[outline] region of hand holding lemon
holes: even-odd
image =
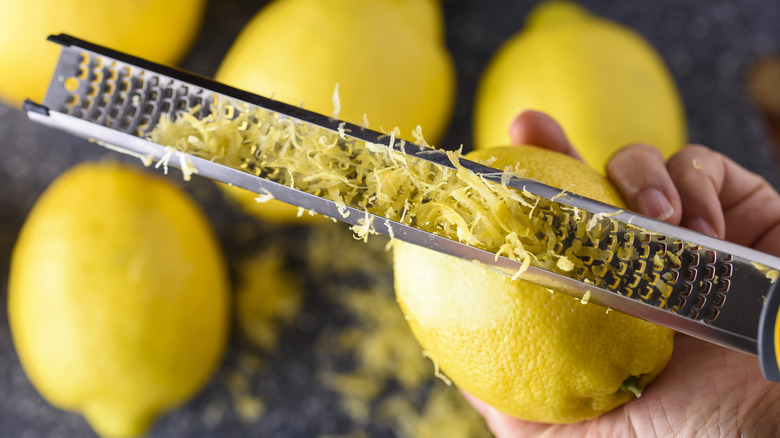
[[[570,424],[546,424],[524,420],[511,416],[471,394],[464,394],[474,407],[482,414],[497,437],[559,436],[694,436],[739,433],[752,436],[775,436],[780,430],[775,409],[780,401],[780,386],[764,379],[754,357],[680,334],[675,338],[675,351],[663,372],[637,399],[591,420]],[[774,225],[780,217],[780,195],[760,177],[748,171],[722,155],[700,146],[687,147],[664,162],[659,150],[649,153],[646,146],[624,148],[610,162],[610,179],[621,194],[629,208],[640,213],[653,216],[659,211],[637,194],[646,189],[658,189],[668,197],[675,213],[666,220],[675,225],[697,216],[724,225],[715,235],[777,255],[780,247],[780,229]],[[544,114],[530,112],[516,118],[511,129],[513,144],[533,144],[541,148],[572,155],[576,152],[557,123]],[[755,220],[756,227],[746,231],[742,225],[749,218]],[[694,158],[706,164],[699,170],[689,164]],[[723,203],[735,199],[741,207],[730,209]],[[704,204],[685,202],[692,197],[703,198]],[[714,181],[713,186],[701,185],[702,178]],[[734,184],[721,186],[727,174]]]

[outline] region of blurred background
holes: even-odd
[[[404,384],[393,372],[361,364],[360,348],[393,339],[410,339],[392,296],[392,275],[382,239],[363,246],[339,226],[324,232],[293,227],[277,227],[248,218],[227,202],[210,182],[197,178],[184,186],[200,201],[217,231],[232,267],[250,257],[260,247],[313,247],[335,243],[361,254],[356,262],[344,261],[340,267],[303,253],[287,252],[284,260],[304,279],[305,291],[300,312],[279,334],[278,345],[271,351],[258,347],[234,328],[227,356],[211,382],[188,404],[162,417],[152,430],[152,437],[266,436],[285,437],[337,436],[412,436],[425,415],[447,417],[427,409],[429,398],[445,385],[434,378],[429,361],[413,384]],[[677,83],[685,106],[690,142],[708,145],[768,179],[776,187],[780,187],[780,170],[777,159],[778,135],[772,131],[772,97],[780,88],[770,58],[780,56],[780,3],[772,0],[716,0],[632,2],[615,0],[580,0],[591,12],[628,26],[646,38],[662,56]],[[33,202],[55,177],[78,162],[111,157],[138,165],[138,160],[123,158],[87,141],[32,124],[20,110],[0,103],[0,303],[6,308],[8,268],[15,239]],[[438,147],[470,149],[473,100],[478,77],[499,45],[522,28],[527,13],[538,2],[517,0],[444,1],[447,46],[453,55],[457,72],[457,101],[448,132]],[[0,313],[0,437],[56,437],[95,436],[82,417],[55,409],[40,397],[26,377],[14,349],[5,310]],[[247,0],[210,0],[199,39],[180,67],[211,77],[240,30],[266,2]],[[355,370],[363,370],[353,387],[372,381],[381,386],[363,394],[344,387]],[[478,420],[468,417],[468,437],[485,435]],[[447,388],[450,411],[469,410],[457,402],[457,392]],[[388,360],[398,369],[408,362],[401,353]],[[360,62],[360,53],[347,53],[344,62]],[[360,309],[344,301],[346,296],[359,297],[349,302],[364,302]]]

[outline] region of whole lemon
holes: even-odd
[[[503,412],[526,420],[554,423],[574,422],[594,417],[634,398],[634,394],[620,386],[633,380],[641,386],[647,385],[664,367],[672,352],[674,334],[671,330],[589,303],[520,280],[516,281],[467,261],[408,244],[395,241],[394,264],[397,299],[415,336],[445,373],[460,387]],[[501,168],[518,163],[527,170],[526,176],[559,187],[574,185],[570,191],[616,205],[622,201],[606,179],[580,162],[563,155],[533,147],[506,147],[480,150],[469,155],[470,159],[481,160],[496,157],[493,167]]]
[[[81,164],[61,175],[36,202],[20,233],[12,257],[9,282],[9,320],[15,346],[28,377],[44,398],[59,408],[82,412],[93,428],[102,436],[138,436],[148,431],[157,415],[182,403],[202,387],[222,357],[228,330],[228,280],[222,253],[206,219],[190,198],[168,181],[119,164]]]
[[[455,77],[453,63],[444,43],[443,18],[439,0],[276,0],[261,10],[242,31],[223,61],[216,75],[218,81],[295,105],[301,105],[313,111],[329,115],[334,113],[334,91],[337,85],[340,105],[339,118],[361,124],[366,115],[372,128],[388,131],[398,126],[402,137],[411,139],[411,131],[420,125],[427,141],[435,142],[441,139],[447,126],[454,101]],[[273,200],[256,206],[255,195],[232,187],[227,189],[233,199],[253,214],[279,222],[296,220],[297,209]]]
[[[46,41],[47,36],[64,32],[118,50],[165,64],[175,64],[183,57],[197,35],[205,8],[206,0],[136,0],[125,2],[115,2],[99,0],[3,0],[3,7],[0,16],[0,99],[11,105],[17,106],[27,97],[39,102],[43,99],[60,50],[55,44]]]
[[[474,140],[477,148],[509,144],[507,127],[519,112],[529,109],[546,112],[558,121],[587,163],[597,171],[603,172],[608,158],[618,149],[636,141],[655,145],[668,157],[686,143],[686,126],[683,106],[674,82],[661,57],[640,35],[619,24],[595,16],[570,1],[554,0],[540,4],[529,16],[525,29],[507,41],[492,58],[479,82],[475,103]]]

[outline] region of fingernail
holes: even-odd
[[[694,230],[707,235],[714,237],[718,237],[716,232],[713,226],[707,221],[701,218],[694,218],[688,222],[688,227]]]
[[[667,219],[674,214],[674,208],[666,196],[659,190],[655,188],[648,188],[639,193],[637,197],[637,208],[640,213],[662,221]]]

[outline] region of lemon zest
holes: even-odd
[[[440,379],[448,386],[452,386],[452,381],[444,374],[440,370],[438,362],[433,356],[430,352],[424,350],[422,353],[423,357],[427,358],[431,360],[434,366],[434,376]]]
[[[772,269],[762,264],[755,262],[751,262],[751,265],[760,272],[764,274],[772,283],[776,282],[780,274],[777,270]]]
[[[274,198],[273,194],[265,189],[262,189],[263,193],[259,193],[254,199],[257,203],[264,203],[274,199]]]
[[[509,186],[511,179],[525,172],[517,166],[509,166],[491,176],[476,174],[462,165],[462,148],[455,151],[428,149],[423,154],[445,154],[453,168],[445,167],[405,153],[405,140],[399,139],[397,127],[388,133],[390,147],[349,137],[341,125],[334,131],[290,119],[267,110],[236,101],[222,100],[214,104],[211,113],[199,120],[194,114],[184,113],[173,119],[163,118],[149,136],[152,141],[167,146],[166,157],[173,150],[185,152],[235,168],[332,201],[341,215],[347,217],[347,206],[366,213],[352,228],[356,239],[366,241],[375,231],[372,224],[373,216],[381,217],[439,235],[520,263],[512,278],[519,279],[531,265],[568,276],[575,269],[582,280],[601,286],[608,271],[618,269],[606,263],[585,264],[585,260],[606,260],[613,252],[626,261],[640,257],[632,246],[612,243],[610,251],[599,249],[600,242],[608,235],[607,227],[596,226],[606,219],[623,212],[587,214],[579,209],[537,196],[524,188],[518,189]],[[428,146],[418,125],[412,134],[421,146]],[[568,192],[570,186],[558,193],[557,198]],[[564,224],[550,218],[566,219]],[[158,165],[168,162],[162,158]],[[669,259],[675,256],[668,250]]]

